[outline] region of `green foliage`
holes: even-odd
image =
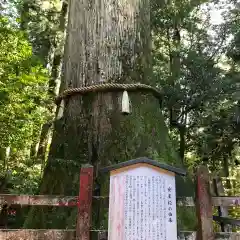
[[[9,168],[7,182],[7,192],[12,193],[28,193],[32,194],[36,193],[39,183],[41,175],[41,166],[34,164],[33,159],[29,160],[30,156],[29,150],[32,144],[38,140],[41,126],[50,116],[48,108],[49,103],[49,98],[47,94],[48,75],[46,71],[42,66],[36,56],[33,55],[31,45],[25,36],[24,32],[20,31],[16,26],[16,22],[11,21],[6,17],[0,17],[0,108],[0,144],[2,155],[0,158],[0,170],[4,175]],[[10,148],[10,157],[3,152]]]
[[[18,165],[14,164],[11,168],[11,177],[9,183],[7,183],[14,187],[9,189],[8,189],[11,194],[37,194],[38,190],[38,187],[40,183],[41,177],[41,165],[39,164],[35,164],[34,166],[30,166],[26,164],[20,162]]]
[[[238,148],[239,140],[239,68],[236,64],[238,60],[239,40],[239,11],[237,7],[227,8],[229,3],[222,1],[215,1],[215,9],[224,7],[223,16],[224,22],[213,26],[210,20],[209,11],[210,1],[177,1],[173,1],[165,7],[159,6],[159,1],[153,1],[152,12],[153,38],[154,42],[153,55],[154,81],[157,86],[161,86],[165,94],[164,103],[164,116],[169,120],[170,134],[179,144],[179,151],[184,150],[184,162],[189,171],[189,175],[193,177],[197,166],[203,163],[208,165],[211,171],[222,176],[227,174],[226,168],[234,167],[236,155],[233,149]],[[180,212],[181,220],[179,224],[186,230],[189,226],[189,222],[194,223],[195,218],[190,211],[187,218]],[[171,127],[171,110],[175,115],[176,124]],[[184,129],[184,139],[180,139],[180,129]],[[186,192],[192,192],[186,183],[181,183],[185,186]],[[229,45],[229,40],[233,34],[233,40]]]
[[[178,156],[173,149],[185,152],[182,160],[189,172],[188,178],[177,182],[180,194],[192,195],[193,186],[190,180],[194,176],[196,167],[202,163],[207,164],[212,172],[221,176],[229,174],[239,179],[239,173],[236,169],[235,162],[239,161],[240,105],[239,87],[240,71],[240,14],[238,2],[233,1],[231,6],[221,0],[214,1],[200,0],[194,0],[170,1],[166,4],[158,0],[151,0],[151,18],[153,42],[153,76],[151,84],[162,88],[164,93],[163,108],[164,120],[160,114],[156,115],[154,103],[150,104],[149,109],[139,109],[134,120],[122,122],[123,130],[129,128],[129,132],[141,132],[135,137],[125,136],[119,131],[119,141],[112,150],[112,156],[104,156],[103,159],[114,159],[119,151],[126,145],[126,152],[119,153],[122,159],[135,150],[136,146],[141,146],[140,135],[151,144],[147,145],[147,153],[158,160],[174,164]],[[51,67],[53,63],[53,51],[59,51],[57,44],[63,40],[63,31],[59,31],[61,0],[49,1],[8,0],[5,5],[0,3],[0,10],[4,9],[4,15],[0,16],[0,166],[3,176],[7,175],[5,170],[10,169],[11,173],[8,189],[10,193],[36,193],[41,179],[41,172],[44,162],[40,165],[30,152],[38,144],[42,125],[52,118],[50,113],[53,105],[48,96]],[[178,222],[181,229],[191,230],[196,228],[195,215],[192,209],[185,215],[185,209],[178,209]],[[223,17],[223,22],[216,25],[211,23],[208,9],[210,5],[216,8],[224,8]],[[62,226],[66,214],[59,210],[54,227]],[[234,183],[231,188],[232,194],[238,195],[240,187],[238,183]],[[74,218],[76,213],[72,212],[68,219],[68,226],[74,226]],[[63,168],[62,173],[55,177],[53,184],[57,184],[57,180],[61,181],[65,173]],[[148,116],[151,124],[146,125],[144,119],[140,119],[139,115]],[[157,145],[161,150],[161,155],[151,149],[152,145]],[[239,210],[233,209],[230,214],[235,217],[239,217]],[[5,151],[10,146],[10,156],[6,156]],[[172,111],[175,115],[175,125],[172,124]],[[165,128],[164,122],[167,122],[169,128]],[[155,134],[151,128],[156,125]],[[179,134],[184,130],[183,139]],[[49,188],[47,179],[45,189]],[[52,222],[46,218],[47,225]],[[26,224],[31,224],[31,217]],[[59,186],[59,193],[63,186]]]
[[[33,131],[39,131],[39,126],[46,121],[48,114],[46,104],[48,100],[47,87],[48,76],[45,69],[43,68],[34,55],[32,55],[32,50],[31,46],[21,31],[11,26],[11,23],[5,18],[0,18],[0,45],[1,49],[0,56],[0,110],[1,126],[0,141],[1,147],[6,147],[10,145],[13,147],[23,147],[28,139],[31,138]]]
[[[35,0],[30,1],[26,0],[21,0],[14,4],[19,14],[19,20],[21,29],[24,30],[26,35],[28,35],[29,39],[32,44],[34,53],[41,61],[44,65],[50,67],[52,59],[54,48],[56,48],[59,41],[61,41],[63,37],[58,28],[60,23],[59,18],[62,0],[39,1]]]
[[[239,4],[240,3],[236,4],[234,8],[229,11],[229,17],[227,20],[229,27],[230,25],[230,30],[233,35],[233,38],[229,46],[228,52],[228,56],[235,62],[239,64],[240,62],[240,15]]]

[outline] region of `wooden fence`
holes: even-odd
[[[92,201],[100,201],[104,206],[108,207],[108,197],[98,196],[92,196],[93,190],[93,167],[88,165],[81,168],[80,177],[80,187],[79,196],[72,197],[70,196],[45,196],[11,195],[4,194],[0,195],[0,206],[5,204],[41,206],[61,206],[70,207],[74,206],[78,207],[77,225],[76,229],[71,230],[23,229],[0,229],[0,240],[52,240],[61,240],[65,239],[70,240],[88,240],[90,239],[107,240],[107,231],[91,230]],[[198,219],[198,232],[179,232],[178,240],[209,240],[213,239],[230,240],[240,240],[240,233],[228,232],[222,232],[214,233],[213,226],[213,220],[217,221],[221,226],[222,231],[226,231],[226,225],[233,225],[240,226],[240,220],[227,218],[226,215],[226,208],[234,206],[240,206],[240,197],[213,196],[211,195],[210,176],[206,167],[199,167],[197,172],[196,181],[196,201],[191,197],[183,197],[177,198],[177,205],[180,206],[196,207]],[[213,216],[213,206],[219,207],[220,216]],[[218,181],[214,180],[215,186],[218,185]],[[218,193],[214,195],[222,195]],[[225,216],[223,213],[225,208]]]

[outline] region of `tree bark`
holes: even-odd
[[[77,195],[78,176],[81,163],[91,163],[95,168],[95,178],[98,177],[98,171],[99,167],[127,160],[138,157],[145,156],[173,164],[178,163],[178,157],[171,144],[161,111],[158,100],[150,94],[146,94],[138,92],[130,94],[132,110],[130,115],[122,115],[120,106],[122,93],[93,93],[82,96],[78,95],[72,96],[65,101],[65,105],[63,118],[55,122],[53,138],[50,150],[48,163],[45,169],[44,175],[40,189],[40,193]],[[68,31],[65,50],[63,73],[63,80],[60,91],[70,88],[77,88],[101,83],[104,78],[105,82],[118,83],[134,83],[139,82],[149,84],[151,80],[151,60],[150,56],[151,50],[149,0],[90,0],[70,0],[69,10]],[[38,211],[33,209],[30,214],[26,226],[47,228],[46,222],[36,222]],[[75,220],[70,220],[72,213],[66,213],[58,226],[62,224],[70,226]],[[53,213],[52,218],[56,227],[57,223]],[[101,78],[98,73],[105,73]]]
[[[230,174],[229,169],[230,164],[229,164],[232,160],[232,152],[234,148],[234,145],[231,143],[230,142],[227,146],[226,150],[225,151],[227,154],[223,156],[223,169],[225,177],[229,178]],[[232,185],[230,180],[228,178],[226,181],[226,186],[228,190],[231,190],[232,189]]]
[[[52,124],[52,122],[47,123],[43,124],[41,131],[41,135],[40,136],[38,149],[37,154],[37,158],[39,163],[41,163],[42,169],[44,168],[46,156],[47,146],[48,144],[49,134]]]
[[[6,171],[8,168],[8,163],[10,155],[11,148],[10,147],[10,146],[6,147],[0,147],[0,161],[2,161],[3,165],[3,169],[1,170]]]
[[[185,149],[186,148],[185,144],[186,146],[185,141],[186,127],[187,126],[183,125],[179,127],[180,143],[179,153],[182,163],[184,163]]]
[[[58,96],[61,79],[62,58],[63,58],[64,47],[66,31],[66,27],[68,8],[68,4],[67,0],[63,0],[62,2],[62,6],[59,18],[59,30],[57,35],[56,33],[55,40],[56,45],[55,47],[53,59],[51,66],[49,69],[51,69],[51,75],[49,81],[49,87],[48,91],[51,96],[55,97]],[[47,148],[47,146],[49,142],[51,134],[51,129],[52,123],[50,120],[49,122],[44,124],[41,131],[39,142],[39,148],[37,153],[37,157],[41,162],[44,167]],[[56,112],[56,107],[54,107],[50,110],[54,113]]]
[[[7,168],[7,164],[6,157],[7,159],[6,154],[6,148],[4,147],[0,147],[0,161],[2,162],[3,168],[2,170],[5,170]]]
[[[65,39],[66,31],[67,16],[68,10],[68,1],[66,0],[62,0],[62,5],[60,14],[59,19],[59,24],[58,31],[55,37],[55,41],[56,43],[54,55],[52,64],[51,75],[49,82],[49,93],[55,97],[58,95],[59,91],[61,72],[62,64],[62,60],[63,56]]]
[[[29,19],[29,12],[30,8],[29,7],[29,3],[27,1],[23,1],[21,6],[20,13],[20,18],[21,20],[20,25],[20,29],[24,31],[26,31],[28,27]]]

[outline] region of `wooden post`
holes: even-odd
[[[197,171],[197,178],[196,199],[196,208],[198,219],[198,225],[197,240],[213,240],[214,238],[213,225],[213,215],[212,202],[212,198],[210,192],[210,180],[208,171],[207,167],[203,166],[200,166]]]
[[[108,236],[107,237],[107,232],[99,232],[98,235],[98,240],[107,240]]]
[[[217,177],[213,179],[213,184],[216,196],[221,196],[219,197],[225,196],[224,188],[220,177]],[[226,217],[228,217],[228,207],[218,206],[218,212],[219,216]],[[220,223],[221,227],[221,231],[224,232],[231,232],[232,230],[232,226],[228,224]]]
[[[92,201],[93,181],[93,168],[92,166],[87,164],[87,165],[82,166],[80,174],[80,186],[78,204],[78,215],[77,220],[76,235],[76,239],[79,240],[90,240],[90,235],[91,217],[92,211],[91,213],[92,205]]]

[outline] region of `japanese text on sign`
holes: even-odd
[[[173,240],[177,239],[176,214],[175,177],[166,173],[162,173],[154,169],[144,166],[116,174],[111,176],[110,185],[110,195],[109,218],[109,240]]]

